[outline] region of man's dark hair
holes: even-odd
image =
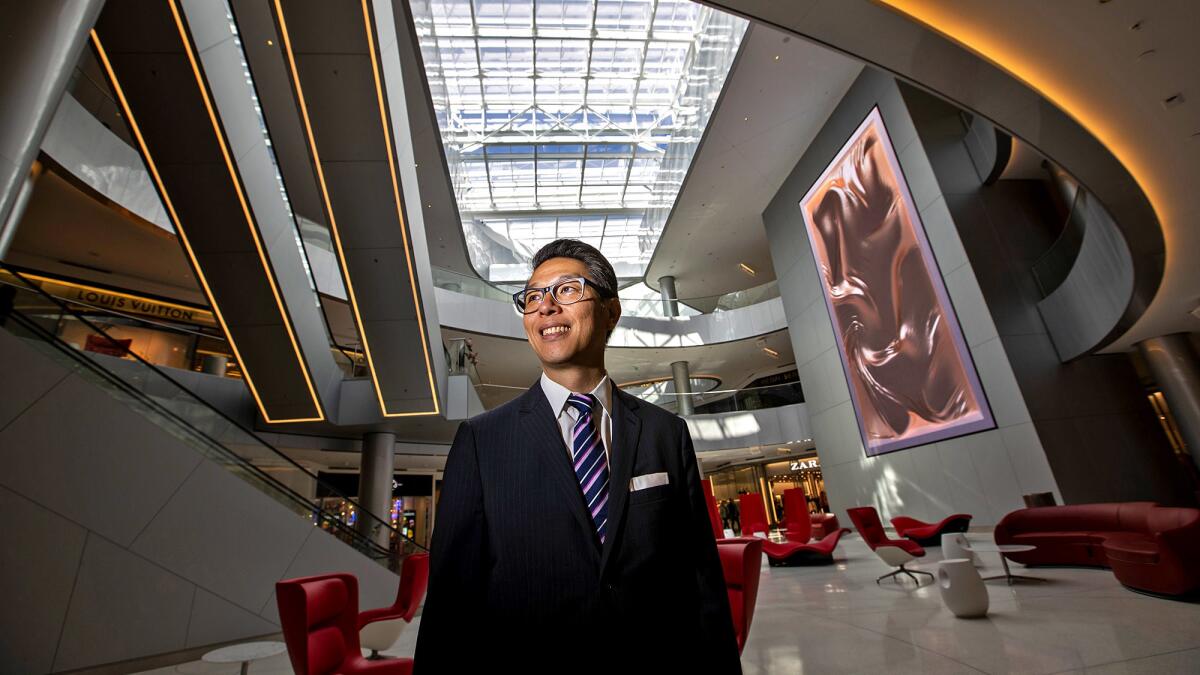
[[[603,296],[610,297],[617,297],[617,279],[613,266],[598,249],[587,243],[576,239],[558,239],[543,246],[534,256],[531,262],[531,272],[548,260],[555,258],[569,258],[581,261],[587,269],[589,282],[597,286]]]

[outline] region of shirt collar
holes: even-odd
[[[551,379],[543,372],[540,381],[542,389],[556,417],[560,415],[566,406],[567,398],[572,392],[565,387]],[[608,376],[606,374],[590,393],[597,398],[605,413],[611,414],[611,389]]]

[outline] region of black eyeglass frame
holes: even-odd
[[[536,309],[528,312],[523,309],[527,304],[523,298],[528,292],[537,291],[550,294],[554,299],[556,304],[565,305],[574,304],[585,299],[584,294],[589,286],[595,289],[602,299],[610,299],[616,297],[616,293],[582,276],[561,278],[547,287],[527,287],[512,294],[515,310],[522,316],[534,313]],[[580,299],[572,302],[564,303],[559,300],[555,289],[569,282],[578,281],[582,284]],[[538,306],[544,301],[544,297],[538,302]]]

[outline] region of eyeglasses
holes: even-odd
[[[585,289],[589,284],[594,288],[601,297],[613,297],[612,292],[582,277],[569,277],[561,280],[550,286],[539,288],[525,288],[512,295],[517,312],[522,315],[536,312],[548,293],[552,296],[556,304],[563,305],[568,305],[576,303],[584,299]]]

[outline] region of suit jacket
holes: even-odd
[[[684,667],[710,673],[740,673],[740,662],[720,560],[707,513],[693,446],[685,423],[679,417],[616,389],[613,403],[608,536],[602,546],[587,510],[554,414],[538,383],[517,399],[461,424],[447,460],[432,540],[430,581],[416,645],[415,666],[417,673],[455,673],[505,665],[527,672],[649,672],[675,672]],[[666,472],[668,484],[629,492],[631,477]]]

